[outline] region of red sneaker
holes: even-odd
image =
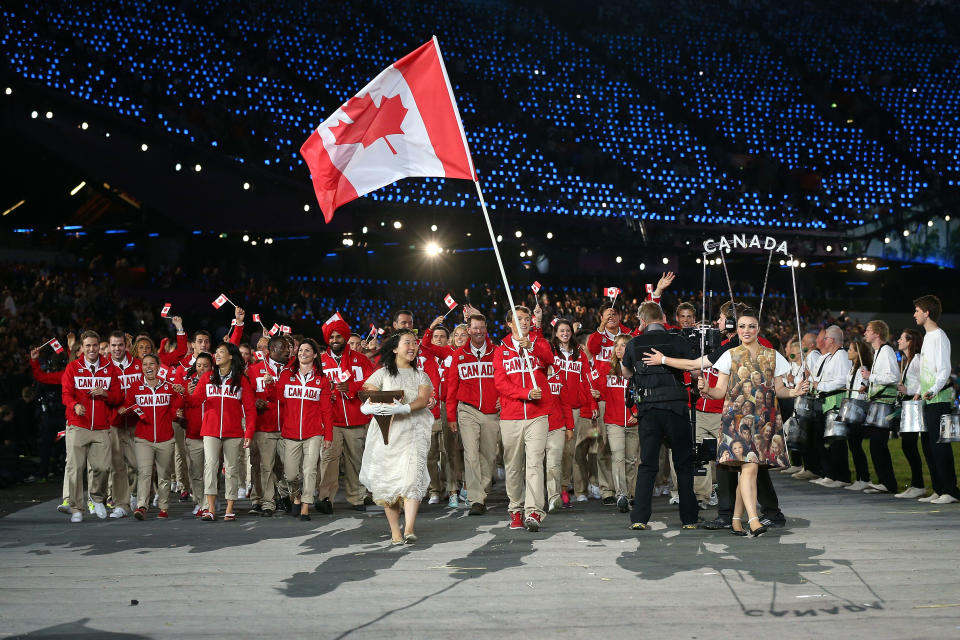
[[[510,514],[511,519],[510,524],[510,529],[521,529],[525,528],[523,521],[523,512],[514,512]]]
[[[540,530],[541,522],[541,518],[540,514],[534,512],[527,516],[525,520],[525,524],[528,531],[533,532],[537,532]]]
[[[168,517],[168,512],[165,510],[160,510],[157,515],[157,518],[162,519],[167,519]]]
[[[138,520],[145,520],[146,508],[144,507],[138,507],[134,512],[134,518]]]
[[[561,499],[563,508],[570,508],[571,504],[569,493],[565,489],[561,491]]]

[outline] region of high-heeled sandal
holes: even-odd
[[[768,531],[766,526],[761,525],[758,529],[750,529],[750,533],[752,537],[758,537],[762,535]],[[757,520],[759,523],[759,517],[753,517],[748,520],[748,524],[754,520]]]
[[[747,532],[743,529],[737,530],[733,528],[732,521],[731,523],[731,534],[736,536],[743,537],[748,536]],[[741,518],[736,517],[732,517],[731,520],[734,521],[741,522]]]

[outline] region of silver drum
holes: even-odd
[[[804,427],[796,417],[792,416],[783,422],[783,428],[786,438],[786,445],[788,450],[793,451],[801,451],[806,443],[807,437],[806,429]]]
[[[849,424],[859,424],[863,423],[866,417],[868,403],[864,400],[852,398],[845,398],[842,402],[839,410],[838,419],[842,422]]]
[[[871,402],[868,407],[865,421],[865,425],[872,427],[883,429],[892,429],[893,415],[897,410],[896,405],[879,402]]]
[[[825,441],[845,440],[850,433],[849,425],[839,420],[838,410],[831,410],[825,414],[825,428],[823,437]]]
[[[940,436],[939,443],[945,443],[960,442],[960,414],[944,414],[940,420]]]
[[[925,433],[927,428],[924,422],[923,411],[923,400],[903,400],[901,408],[900,433]]]
[[[823,403],[821,399],[808,395],[803,395],[796,398],[794,406],[795,413],[798,417],[805,418],[815,418],[822,413]]]

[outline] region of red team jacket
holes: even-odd
[[[456,421],[458,404],[462,402],[472,406],[484,414],[494,414],[498,412],[497,403],[499,395],[494,376],[494,356],[496,349],[488,337],[481,357],[477,356],[469,342],[459,349],[453,350],[448,347],[439,349],[450,349],[451,362],[446,371],[446,412],[449,421]],[[436,354],[444,351],[435,351]]]
[[[234,390],[229,387],[230,378],[225,379],[223,384],[216,385],[210,381],[213,371],[209,371],[200,378],[192,395],[186,395],[184,399],[188,407],[202,407],[201,435],[221,438],[237,438],[244,437],[244,420],[250,429],[255,428],[256,420],[255,399],[252,385],[246,375],[241,375],[239,384]]]
[[[417,368],[426,374],[430,380],[433,387],[433,396],[436,402],[432,409],[430,410],[435,420],[440,418],[440,402],[442,398],[440,394],[441,382],[441,374],[435,357],[428,355],[417,355]]]
[[[264,377],[269,373],[275,380],[279,379],[284,367],[268,358],[264,360],[255,362],[248,367],[247,374],[255,390],[254,394],[256,400],[265,400],[268,404],[264,410],[257,410],[256,431],[261,432],[279,432],[281,425],[281,417],[278,397],[271,399],[264,383]]]
[[[143,378],[141,361],[130,354],[126,353],[123,361],[119,362],[111,360],[120,372],[120,377],[121,387],[124,393],[134,384]],[[119,415],[115,413],[115,420],[112,426],[129,427],[134,427],[137,421],[137,415],[130,413]]]
[[[136,437],[151,442],[165,442],[174,438],[173,422],[177,420],[177,412],[183,405],[183,398],[175,392],[171,383],[160,380],[155,388],[149,387],[141,376],[139,381],[132,383],[126,390],[126,400],[124,404],[127,410],[124,416],[128,415],[132,417]]]
[[[316,436],[321,436],[328,441],[332,441],[334,420],[332,385],[331,380],[316,367],[306,377],[288,368],[284,369],[276,382],[266,385],[267,393],[270,399],[278,401],[280,408],[281,434],[284,439],[303,440]],[[253,438],[254,429],[248,425],[246,437]]]
[[[66,420],[69,425],[91,430],[99,430],[108,429],[115,420],[114,413],[115,407],[121,405],[125,397],[121,386],[119,369],[112,364],[109,357],[101,356],[94,366],[94,373],[87,365],[83,355],[68,364],[62,375],[61,382],[63,403],[66,409]],[[95,387],[102,388],[108,391],[108,396],[92,396],[89,391]],[[78,404],[82,405],[86,410],[83,416],[77,415],[74,407]]]
[[[553,354],[546,340],[541,337],[531,336],[532,353],[525,357],[520,354],[511,335],[505,338],[500,346],[496,348],[493,358],[494,379],[501,403],[501,420],[530,420],[547,414],[552,406],[552,400],[549,391],[545,371],[553,360]],[[533,388],[530,367],[531,363],[533,367],[532,374],[536,380],[538,387],[545,391],[541,400],[528,400],[529,391]]]
[[[605,423],[623,426],[627,426],[627,421],[633,416],[633,412],[625,407],[625,394],[629,379],[610,374],[610,362],[598,362],[596,369],[598,376],[598,388],[605,403],[604,414],[602,418]]]
[[[162,339],[157,350],[157,354],[162,365],[169,368],[178,366],[180,360],[186,356],[188,348],[188,341],[185,333],[178,333],[176,337],[176,348],[172,351],[166,351],[166,346],[168,342],[167,338]]]
[[[373,363],[365,356],[345,346],[339,366],[329,350],[321,355],[320,361],[323,372],[330,380],[333,385],[341,382],[341,378],[349,374],[349,378],[345,379],[348,384],[348,392],[334,392],[333,426],[354,426],[369,424],[370,418],[359,411],[362,403],[357,396],[365,381],[375,370]]]

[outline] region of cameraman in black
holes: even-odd
[[[674,358],[689,359],[696,357],[689,340],[678,334],[665,332],[665,317],[660,306],[653,302],[643,302],[638,311],[642,333],[627,343],[622,365],[624,376],[630,378],[638,415],[640,456],[635,493],[635,502],[631,512],[631,530],[646,530],[651,513],[652,490],[659,467],[659,450],[664,437],[669,441],[676,471],[682,529],[697,529],[698,505],[693,490],[694,455],[691,425],[688,416],[688,392],[685,386],[682,371],[659,364],[645,364],[642,359],[645,352],[656,349]]]
[[[721,305],[718,326],[725,338],[718,347],[711,350],[701,358],[684,360],[668,356],[665,362],[667,366],[689,371],[704,369],[708,386],[715,386],[718,377],[712,367],[724,352],[741,344],[736,331],[736,316],[747,306],[743,303],[728,302]],[[717,483],[718,515],[716,519],[703,523],[700,528],[711,529],[730,529],[738,479],[736,470],[719,464],[715,470]],[[769,528],[785,526],[786,519],[779,507],[778,498],[767,468],[761,465],[757,479],[757,498],[760,505],[760,524]],[[723,401],[700,397],[696,404],[697,431],[703,432],[703,427],[710,431],[711,437],[719,439]],[[654,349],[642,354],[642,360],[648,363],[661,362],[663,354]],[[761,337],[758,341],[764,346],[771,346],[770,342]]]

